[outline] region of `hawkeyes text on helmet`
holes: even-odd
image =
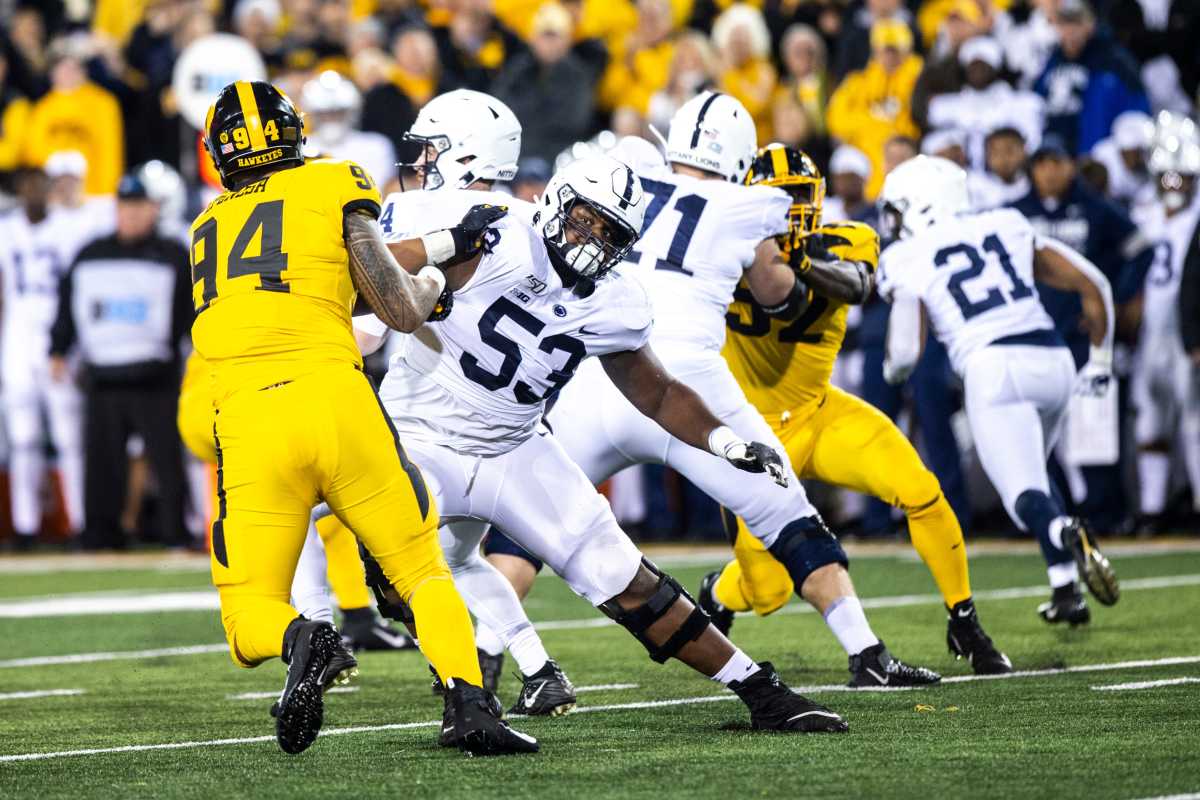
[[[208,112],[205,124],[204,143],[220,175],[223,186],[233,188],[235,175],[264,166],[291,163],[303,163],[301,148],[304,141],[302,117],[294,104],[285,94],[269,83],[258,81],[237,81],[224,88]]]

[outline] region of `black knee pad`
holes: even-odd
[[[534,567],[536,571],[540,572],[543,566],[543,562],[531,554],[511,539],[501,531],[492,527],[483,542],[483,552],[485,556],[493,554],[502,554],[517,557],[526,561]]]
[[[821,567],[836,563],[848,568],[848,557],[837,538],[825,525],[819,517],[814,516],[793,521],[785,527],[769,550],[786,568],[798,593],[809,575]]]
[[[614,600],[609,600],[600,606],[601,611],[628,630],[646,647],[651,659],[657,663],[663,663],[672,657],[688,643],[698,638],[710,624],[709,617],[674,578],[658,569],[652,562],[643,558],[642,564],[659,578],[655,591],[643,605],[633,609],[624,609]],[[672,606],[682,596],[693,603],[693,611],[662,645],[657,645],[647,637],[646,630],[665,615]]]
[[[396,592],[394,587],[384,574],[381,567],[361,542],[359,542],[359,554],[364,566],[366,582],[375,596],[379,613],[386,618],[408,625],[415,625],[415,618],[411,608]]]

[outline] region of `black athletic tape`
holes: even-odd
[[[657,647],[647,645],[651,660],[661,664],[673,657],[686,645],[700,637],[711,623],[709,616],[696,604],[691,613],[680,628],[663,644]]]
[[[681,585],[671,576],[662,572],[651,562],[643,558],[643,565],[658,577],[659,581],[654,593],[641,607],[625,610],[614,600],[610,600],[600,606],[601,611],[628,630],[647,650],[651,659],[658,663],[663,663],[674,655],[689,642],[699,637],[710,624],[709,618]],[[688,599],[693,605],[693,610],[676,631],[661,645],[651,641],[644,631],[664,616],[680,597]]]
[[[697,148],[703,120],[710,107],[717,98],[722,94],[718,92],[713,92],[704,103],[699,111],[691,141],[691,148]]]

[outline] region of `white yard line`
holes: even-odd
[[[279,697],[280,693],[277,689],[276,691],[256,692],[246,692],[238,694],[231,694],[226,697],[230,700],[251,700],[274,699]],[[326,690],[325,694],[346,694],[358,692],[361,687],[353,686],[335,686]]]
[[[11,700],[34,699],[48,697],[74,696],[85,694],[85,690],[81,689],[53,689],[51,690],[45,690],[25,691],[0,694],[0,701],[7,700]]]
[[[122,614],[173,611],[219,610],[219,601],[216,591],[211,589],[178,592],[132,593],[97,595],[93,594],[73,595],[8,602],[0,604],[0,619]]]
[[[0,763],[42,760],[78,756],[112,754],[273,742],[274,736],[251,737],[134,745],[104,748],[92,748],[51,752],[0,755]],[[944,683],[1051,676],[1068,673],[1115,670],[1200,663],[1200,655],[1147,660],[1095,664],[1055,669],[1020,671],[998,676],[960,676],[944,679]],[[590,713],[657,708],[738,700],[732,693],[724,693],[684,698],[577,707],[573,713]],[[426,722],[399,723],[326,729],[321,732],[321,736],[329,736],[434,727],[440,724],[440,719]],[[826,692],[858,691],[841,684],[792,687],[805,695]]]
[[[0,669],[31,666],[41,666],[117,660],[137,660],[147,658],[215,653],[227,650],[226,644],[201,645],[132,651],[88,653],[0,660]],[[1128,580],[1121,583],[1124,591],[1148,590],[1200,585],[1200,573]],[[942,598],[934,593],[863,598],[862,604],[866,608],[891,608],[942,603]],[[578,630],[607,627],[616,623],[606,617],[598,616],[584,619],[542,621],[533,624],[538,631],[564,630]],[[1032,586],[980,591],[974,595],[977,600],[998,600],[1045,596],[1046,586]],[[813,613],[812,607],[802,603],[791,603],[776,613],[783,614]],[[4,605],[0,603],[0,617],[4,616]],[[752,612],[738,616],[753,617]]]
[[[1200,677],[1182,677],[1170,679],[1090,686],[1093,691],[1118,691],[1139,690],[1187,684],[1195,684],[1200,683]]]
[[[614,683],[610,684],[588,685],[575,687],[575,691],[579,693],[614,690],[626,690],[639,688],[639,684],[625,683]]]
[[[1140,800],[1200,800],[1200,793],[1186,793],[1182,794],[1164,795],[1145,798],[1140,798]]]

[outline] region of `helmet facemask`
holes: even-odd
[[[400,178],[402,190],[408,190],[404,178],[406,172],[420,176],[420,184],[411,188],[434,190],[441,188],[447,181],[436,165],[442,155],[451,149],[451,139],[446,135],[423,136],[406,132],[403,137],[403,141],[411,143],[420,150],[414,162],[401,163]]]
[[[783,241],[778,242],[781,251],[785,256],[802,246],[803,239],[815,232],[820,225],[825,189],[824,180],[801,176],[786,176],[780,179],[766,180],[765,185],[781,188],[793,199],[788,214],[789,230]]]
[[[626,257],[640,235],[624,221],[578,195],[568,184],[559,188],[558,211],[544,223],[542,231],[549,253],[556,266],[593,281],[600,279]],[[603,228],[603,234],[596,234],[595,222]]]

